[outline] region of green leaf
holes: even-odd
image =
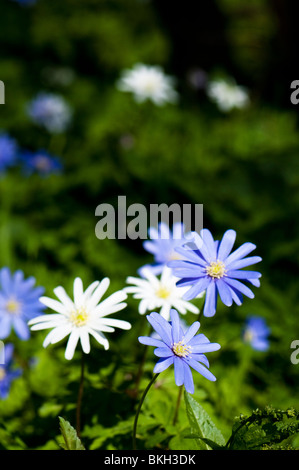
[[[190,425],[191,431],[188,437],[193,437],[197,445],[197,448],[201,450],[206,450],[219,448],[225,445],[225,440],[221,432],[215,425],[208,414],[198,402],[189,394],[185,391],[185,398],[186,410]]]
[[[75,429],[71,426],[69,422],[65,420],[61,417],[59,417],[60,425],[60,430],[62,435],[64,439],[64,443],[60,446],[65,450],[85,450],[85,449],[77,435],[77,433]]]

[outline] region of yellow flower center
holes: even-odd
[[[187,357],[191,352],[191,347],[185,344],[181,341],[178,342],[173,344],[172,349],[172,350],[174,353],[176,355],[180,357]]]
[[[76,326],[79,327],[84,326],[87,322],[89,318],[89,315],[84,308],[81,308],[76,310],[71,313],[69,318],[72,323]]]
[[[162,284],[156,291],[156,296],[162,299],[167,299],[171,293],[171,291],[164,286]]]
[[[224,263],[222,261],[216,260],[218,261],[212,261],[206,268],[206,272],[210,277],[219,279],[226,275],[226,271]]]
[[[6,311],[11,314],[19,314],[20,312],[20,303],[13,299],[10,299],[6,304]]]

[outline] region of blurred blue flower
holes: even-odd
[[[0,133],[0,173],[4,172],[7,168],[15,164],[17,157],[17,145],[16,141],[7,134],[6,133],[2,133],[1,135]]]
[[[44,150],[40,150],[36,152],[25,151],[21,153],[20,158],[23,164],[23,167],[26,174],[31,174],[36,172],[43,176],[47,176],[53,173],[57,173],[61,172],[62,168],[62,164],[59,158],[50,154]]]
[[[245,324],[242,336],[245,343],[249,343],[253,349],[260,351],[266,351],[269,347],[269,340],[268,338],[270,334],[270,329],[267,324],[264,318],[257,316],[249,316],[246,321]]]
[[[14,363],[13,358],[14,347],[11,343],[4,345],[4,354],[3,352],[4,359],[4,363],[0,362],[0,398],[3,399],[7,398],[10,389],[11,383],[13,380],[20,376],[22,372],[21,369],[14,369],[13,367]]]
[[[180,255],[175,249],[184,245],[188,240],[189,233],[185,233],[185,224],[178,222],[173,224],[172,232],[166,223],[162,222],[158,226],[158,228],[151,227],[149,230],[149,236],[151,240],[148,240],[143,243],[143,248],[154,256],[154,263],[152,264],[143,266],[139,271],[141,276],[144,268],[148,269],[149,268],[156,274],[161,274],[164,268],[170,260],[184,259],[184,256]]]
[[[62,96],[51,93],[40,92],[29,104],[27,110],[29,116],[34,123],[45,128],[49,133],[61,133],[67,130],[67,129],[70,124],[72,116],[72,112],[70,107]]]
[[[183,297],[186,301],[194,298],[201,292],[205,290],[206,294],[204,309],[204,316],[208,317],[213,316],[216,312],[218,292],[222,301],[227,306],[231,306],[233,302],[240,306],[244,295],[250,298],[254,297],[253,291],[239,280],[248,282],[259,288],[261,275],[260,272],[241,270],[241,268],[260,262],[261,258],[257,256],[245,257],[257,247],[251,243],[245,243],[236,250],[231,253],[232,248],[235,242],[236,234],[235,230],[227,230],[224,235],[221,241],[214,241],[213,237],[209,230],[203,229],[200,234],[194,234],[195,249],[177,248],[178,253],[184,255],[187,260],[172,261],[167,264],[171,267],[175,276],[180,278],[177,284],[179,286],[185,286],[190,285],[191,287]]]
[[[13,329],[19,338],[26,341],[30,335],[30,331],[27,325],[29,320],[43,313],[44,308],[43,304],[39,301],[40,296],[44,293],[44,287],[34,287],[35,281],[34,276],[24,279],[24,275],[22,271],[18,269],[13,275],[8,267],[3,267],[0,272],[0,339],[4,339],[8,337]]]
[[[204,353],[215,351],[221,348],[218,343],[211,343],[205,335],[201,334],[195,336],[201,324],[196,321],[184,332],[180,323],[179,316],[176,310],[172,309],[170,313],[171,322],[169,322],[156,312],[154,312],[147,316],[147,319],[161,339],[142,336],[138,338],[140,343],[147,345],[156,347],[154,354],[160,358],[154,368],[154,373],[159,373],[165,370],[173,364],[174,368],[175,382],[177,386],[184,385],[187,393],[194,393],[194,384],[191,369],[192,368],[209,380],[214,381],[216,380],[215,376],[207,369],[209,363]]]
[[[12,0],[21,5],[25,5],[25,6],[29,5],[27,6],[33,5],[38,1],[36,0]]]

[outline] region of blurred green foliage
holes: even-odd
[[[213,341],[221,344],[221,350],[210,355],[211,369],[218,379],[212,383],[195,374],[195,396],[228,440],[235,415],[248,414],[257,407],[299,408],[297,393],[299,367],[290,362],[290,343],[299,337],[298,325],[299,211],[298,124],[296,109],[263,100],[257,84],[266,76],[265,61],[270,61],[271,42],[277,31],[276,17],[267,2],[253,2],[241,8],[239,2],[221,0],[215,4],[225,19],[224,33],[232,56],[227,71],[215,59],[214,70],[231,74],[230,63],[250,88],[252,101],[248,109],[222,115],[201,91],[191,87],[186,75],[178,80],[179,104],[160,108],[151,103],[136,104],[132,96],[117,90],[115,84],[122,70],[138,62],[162,66],[167,74],[176,75],[171,59],[176,53],[168,29],[163,27],[157,6],[149,1],[122,0],[42,0],[27,8],[6,0],[0,17],[0,77],[6,85],[6,104],[0,108],[0,127],[16,139],[22,148],[36,150],[43,148],[62,159],[64,166],[63,174],[42,178],[38,175],[25,176],[16,168],[1,177],[0,234],[0,266],[24,270],[26,276],[33,275],[49,296],[57,285],[62,285],[71,293],[74,278],[79,275],[87,287],[93,280],[111,277],[111,291],[124,287],[127,275],[135,275],[138,267],[152,261],[139,240],[98,240],[95,235],[95,209],[101,202],[116,203],[118,195],[126,195],[128,203],[187,203],[204,205],[204,224],[219,239],[227,228],[236,229],[238,245],[246,241],[254,242],[263,261],[259,267],[264,277],[254,300],[246,299],[241,307],[226,308],[220,304],[215,317],[202,319],[202,331]],[[34,334],[26,344],[12,335],[16,350],[16,359],[24,369],[22,377],[13,382],[9,397],[0,403],[0,443],[5,448],[59,449],[59,415],[74,424],[80,368],[79,351],[71,363],[65,362],[63,345],[42,349],[43,332]],[[94,342],[88,361],[82,413],[82,442],[89,449],[130,449],[132,422],[137,403],[135,381],[143,352],[136,338],[144,329],[143,318],[138,314],[136,302],[130,299],[121,317],[133,322],[130,332],[114,333],[107,352]],[[182,403],[175,427],[172,422],[178,392],[171,369],[164,373],[149,394],[143,408],[138,430],[139,446],[146,448],[192,449],[194,444],[183,437],[190,425]],[[26,105],[42,89],[63,95],[74,110],[73,124],[67,132],[54,136],[32,124],[25,112]],[[241,329],[248,314],[263,316],[271,329],[270,348],[266,353],[256,352],[242,342]],[[155,359],[149,350],[138,390],[143,390],[150,379]],[[194,322],[194,315],[188,314],[186,322]]]

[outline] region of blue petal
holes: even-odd
[[[173,360],[174,365],[174,369],[175,381],[176,385],[179,386],[183,385],[184,381],[184,371],[183,360],[180,358],[176,356],[174,356]]]
[[[217,258],[222,261],[223,261],[227,258],[231,251],[233,247],[236,237],[236,232],[233,230],[227,230],[224,234],[219,246]]]
[[[216,377],[204,366],[196,361],[192,359],[188,359],[188,364],[194,369],[206,378],[211,381],[215,381],[216,379]]]
[[[197,321],[195,321],[187,330],[183,338],[184,343],[187,344],[189,343],[197,332],[200,327],[200,323]]]
[[[233,302],[231,291],[226,283],[222,279],[218,279],[220,280],[217,280],[217,288],[221,299],[225,306],[231,306]]]
[[[216,259],[217,256],[215,243],[213,237],[211,233],[208,229],[202,229],[201,232],[201,236],[203,240],[203,243],[200,249],[200,251],[202,255],[208,263]]]
[[[161,315],[156,312],[154,312],[147,316],[148,321],[159,335],[163,341],[164,342],[169,346],[171,346],[172,340],[172,336],[171,327],[170,323],[165,320]]]
[[[156,364],[153,371],[154,373],[158,373],[162,372],[168,368],[169,366],[173,364],[174,357],[172,356],[165,359],[160,359]]]
[[[262,258],[258,256],[252,256],[250,257],[249,257],[241,259],[237,259],[237,260],[230,263],[229,268],[230,269],[240,269],[246,267],[250,265],[256,264],[262,261]]]
[[[199,294],[209,287],[211,283],[213,283],[209,277],[205,276],[206,277],[199,278],[199,280],[195,281],[194,285],[183,295],[183,299],[186,300],[190,300],[195,298]],[[179,283],[176,284],[179,285]]]
[[[143,336],[140,336],[138,339],[138,341],[142,344],[150,346],[158,347],[162,347],[166,344],[160,340],[159,340],[155,338]]]
[[[184,361],[181,362],[183,362],[184,372],[184,385],[187,392],[193,394],[194,392],[194,384],[191,370],[188,364]]]
[[[170,316],[172,324],[172,339],[174,343],[175,343],[179,342],[181,338],[180,333],[180,326],[179,317],[177,312],[175,309],[171,309],[170,312]]]
[[[216,312],[217,302],[217,295],[216,282],[212,280],[209,285],[206,292],[206,296],[204,308],[204,316],[209,317],[213,316]]]
[[[248,254],[256,248],[256,245],[248,242],[242,245],[236,250],[227,257],[225,261],[225,262],[227,269],[231,263],[245,257]]]
[[[246,286],[242,283],[237,280],[233,279],[227,277],[226,279],[225,277],[225,282],[230,286],[234,288],[235,290],[240,292],[251,299],[254,298],[254,293]]]
[[[172,351],[169,347],[165,346],[161,347],[159,347],[154,350],[154,354],[159,357],[167,358],[168,357],[173,356],[173,352]]]

